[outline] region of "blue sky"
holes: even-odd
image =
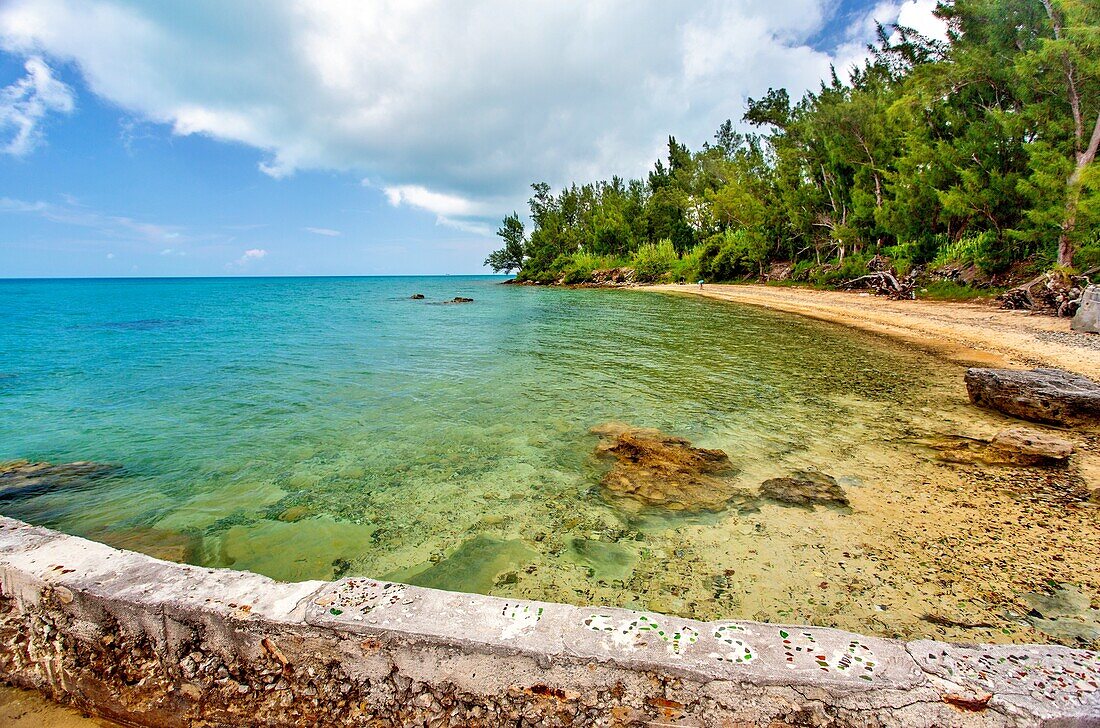
[[[479,273],[486,253],[497,245],[493,233],[501,216],[525,205],[528,183],[542,179],[554,184],[644,172],[671,132],[696,147],[726,118],[739,118],[745,99],[776,85],[800,91],[816,84],[831,63],[843,66],[859,60],[875,21],[925,24],[932,0],[868,3],[861,0],[744,0],[732,3],[607,3],[605,7],[566,3],[269,3],[259,15],[256,3],[7,0],[0,13],[0,277],[49,276],[325,275]]]

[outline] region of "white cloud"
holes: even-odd
[[[897,24],[906,27],[911,28],[928,38],[941,41],[947,41],[947,25],[933,14],[937,4],[937,0],[907,0],[901,4],[898,13]]]
[[[259,260],[267,256],[267,251],[263,249],[250,249],[245,251],[241,258],[239,260],[242,264],[250,261]]]
[[[695,146],[708,139],[723,119],[741,117],[746,96],[760,97],[768,87],[787,86],[794,96],[818,83],[833,62],[844,62],[870,38],[868,22],[857,23],[840,48],[828,53],[808,45],[836,10],[835,0],[696,0],[673,4],[658,0],[535,0],[519,3],[508,0],[376,0],[270,0],[259,12],[253,3],[188,4],[185,12],[169,3],[132,4],[116,0],[7,0],[0,8],[0,45],[9,51],[75,62],[93,91],[143,121],[166,124],[178,135],[200,134],[250,145],[264,153],[261,171],[278,178],[302,169],[345,170],[368,176],[391,202],[434,214],[439,224],[485,233],[487,219],[523,206],[530,181],[562,182],[643,173],[670,133]],[[910,5],[923,7],[932,0],[890,0],[875,10],[887,24]]]
[[[302,229],[316,235],[331,237],[338,237],[342,235],[342,232],[338,230],[328,228],[316,227],[308,227],[308,226]]]
[[[131,217],[104,213],[90,208],[69,195],[62,195],[63,202],[59,204],[45,201],[28,201],[10,198],[0,198],[0,213],[32,214],[58,224],[92,229],[105,238],[121,239],[154,244],[177,243],[181,241],[199,239],[194,236],[185,235],[183,229],[177,226],[156,224],[137,220]],[[169,254],[173,251],[169,249],[161,254]]]
[[[26,75],[0,91],[0,151],[15,156],[27,155],[40,143],[42,136],[39,125],[49,112],[70,113],[74,107],[74,97],[71,89],[64,83],[54,77],[51,69],[40,56],[32,56],[25,61]]]

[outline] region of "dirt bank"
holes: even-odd
[[[758,285],[726,285],[708,284],[702,289],[689,285],[665,285],[645,287],[649,290],[696,295],[765,307],[856,327],[878,334],[887,335],[942,354],[961,363],[989,366],[1047,366],[1060,368],[1097,378],[1100,374],[1100,336],[1070,331],[1069,319],[999,309],[988,303],[972,303],[929,301],[897,301],[856,293]]]

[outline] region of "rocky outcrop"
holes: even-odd
[[[56,488],[78,487],[119,472],[122,468],[117,465],[82,461],[62,464],[56,464],[20,460],[0,463],[0,502],[17,498],[30,496]]]
[[[1079,302],[1079,306],[1075,315],[1071,322],[1071,330],[1089,333],[1100,333],[1100,285],[1090,285],[1083,292]]]
[[[410,299],[415,300],[421,300],[425,299],[425,295],[423,294],[417,293],[410,296]]]
[[[814,471],[795,471],[788,477],[775,478],[764,481],[761,485],[759,495],[763,499],[785,505],[812,509],[815,505],[829,505],[848,508],[849,502],[847,496],[842,488],[832,476]]]
[[[594,428],[590,431],[602,438],[596,449],[597,456],[615,458],[615,464],[602,480],[603,492],[616,502],[630,501],[639,506],[650,506],[679,511],[721,510],[740,492],[728,478],[734,474],[734,468],[723,450],[695,448],[688,440],[663,433],[658,429],[633,427],[624,423],[611,422]]]
[[[475,301],[473,298],[463,297],[455,297],[448,303],[467,303]]]
[[[971,368],[966,371],[965,381],[970,399],[976,405],[1028,420],[1061,425],[1077,425],[1100,424],[1100,385],[1089,378],[1058,369],[1011,370],[1005,369]]]

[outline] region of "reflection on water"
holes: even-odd
[[[966,467],[937,462],[915,442],[934,433],[988,436],[1006,423],[967,404],[959,367],[870,336],[786,315],[723,303],[632,291],[549,290],[497,285],[493,278],[435,278],[3,282],[0,339],[5,379],[0,392],[0,459],[121,463],[122,474],[72,489],[55,489],[6,504],[6,514],[167,558],[251,570],[289,581],[366,574],[441,588],[579,603],[612,604],[706,618],[733,617],[812,622],[874,633],[1042,641],[1017,608],[1017,595],[1057,580],[1097,594],[1096,510],[1086,502],[1077,470],[1036,476],[1020,470]],[[804,471],[827,474],[843,488],[851,508],[795,508],[753,498],[752,506],[698,514],[623,507],[600,490],[607,463],[595,457],[593,427],[613,420],[656,429],[729,454],[737,487],[754,494],[762,482]],[[1077,533],[1075,545],[1058,561],[1041,557]],[[964,629],[951,622],[993,622],[995,629]],[[456,296],[474,297],[473,304],[432,306]]]

